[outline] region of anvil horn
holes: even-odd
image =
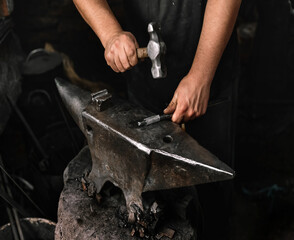
[[[174,145],[172,142],[165,145],[171,145],[167,147],[159,149],[152,149],[150,154],[151,156],[151,166],[145,181],[144,189],[143,192],[164,189],[168,189],[188,186],[231,179],[234,177],[234,171],[214,155],[200,145],[192,138],[185,133],[180,131],[176,134],[173,134],[174,140],[169,134],[170,140],[167,141],[175,141]],[[165,135],[164,139],[168,137]]]
[[[82,131],[84,130],[83,125],[82,116],[82,112],[86,107],[89,103],[91,99],[91,96],[88,91],[83,90],[80,88],[74,85],[63,79],[59,78],[55,78],[55,82],[59,93],[64,104],[72,117]]]

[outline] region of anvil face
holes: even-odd
[[[104,110],[99,112],[94,103],[90,103],[91,95],[73,85],[61,80],[57,80],[57,86],[61,96],[65,104],[87,138],[92,158],[92,169],[89,176],[90,180],[94,182],[98,193],[106,181],[110,181],[121,189],[125,196],[128,210],[132,211],[130,206],[134,203],[142,208],[141,193],[147,191],[175,188],[230,179],[234,177],[234,171],[222,162],[215,156],[201,146],[191,137],[176,124],[169,121],[163,121],[150,125],[142,127],[136,127],[131,123],[153,115],[150,111],[132,104],[127,101],[113,98],[112,105]]]

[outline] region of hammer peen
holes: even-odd
[[[147,29],[150,36],[150,39],[146,48],[138,48],[137,51],[137,56],[140,60],[141,59],[149,57],[151,59],[152,65],[151,72],[154,79],[167,77],[166,76],[167,74],[167,70],[164,59],[164,56],[166,52],[166,46],[164,42],[162,40],[160,34],[160,28],[158,24],[154,22],[152,22],[148,24],[148,28]]]

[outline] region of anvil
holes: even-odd
[[[106,104],[110,97],[106,90],[96,94],[92,94],[62,79],[56,79],[56,84],[61,97],[65,105],[87,139],[92,159],[92,168],[88,178],[95,184],[96,190],[99,193],[105,182],[109,181],[120,188],[124,194],[129,215],[129,220],[134,220],[135,209],[134,204],[143,210],[141,192],[175,188],[231,179],[234,177],[234,171],[206,149],[201,146],[178,125],[170,121],[163,121],[147,126],[137,127],[131,123],[155,114],[124,99],[112,97],[111,104]]]

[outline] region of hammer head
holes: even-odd
[[[164,42],[162,40],[160,36],[160,28],[158,24],[154,22],[152,22],[148,24],[148,32],[150,36],[150,40],[147,46],[147,50],[149,58],[151,59],[152,65],[151,71],[153,78],[157,79],[158,78],[162,78],[166,77],[167,73],[167,70],[164,59],[164,56],[166,52],[166,46]]]

